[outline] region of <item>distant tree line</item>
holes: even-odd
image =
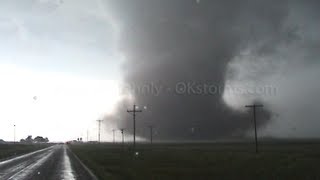
[[[25,143],[29,144],[34,143],[48,143],[49,141],[49,140],[46,136],[45,138],[41,136],[37,136],[33,139],[31,135],[29,135],[26,139],[22,139],[21,138],[20,143]]]

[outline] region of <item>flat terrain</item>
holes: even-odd
[[[204,143],[172,144],[137,145],[136,149],[134,152],[128,144],[124,147],[119,144],[74,144],[69,146],[76,155],[101,179],[267,179],[320,179],[320,142],[297,142],[272,142],[260,144],[260,152],[255,155],[255,146],[251,143]],[[135,152],[139,153],[137,156]]]
[[[20,144],[16,143],[18,144],[0,144],[0,160],[4,160],[4,159],[27,153],[44,148],[51,146],[53,144]]]
[[[13,180],[72,180],[76,179],[81,180],[85,180],[96,179],[90,172],[86,170],[79,160],[73,154],[66,145],[54,145],[49,147],[29,153],[2,161],[0,161],[0,179]]]

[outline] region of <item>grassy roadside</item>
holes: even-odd
[[[0,144],[0,161],[19,155],[25,154],[31,152],[44,148],[51,146],[53,144]]]
[[[146,145],[140,145],[136,148],[140,155],[137,156],[127,148],[123,149],[120,145],[102,144],[91,145],[87,144],[70,145],[71,150],[101,179],[211,179],[215,178],[220,179],[319,179],[320,177],[320,144],[305,144],[268,144],[261,147],[264,151],[256,155],[254,152],[253,146],[249,144],[165,144],[154,145],[152,149]]]

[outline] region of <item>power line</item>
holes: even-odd
[[[255,143],[256,153],[258,153],[258,144],[257,133],[256,118],[256,108],[260,108],[258,107],[262,108],[264,106],[262,105],[258,105],[255,104],[251,105],[246,105],[245,107],[254,109],[253,110],[253,118],[254,122],[255,136]]]
[[[141,112],[142,112],[142,110],[138,110],[137,111],[136,106],[134,103],[133,108],[132,110],[127,110],[127,112],[133,115],[133,146],[135,149],[135,140],[136,138],[135,139],[136,131],[136,122],[135,124],[136,113]]]

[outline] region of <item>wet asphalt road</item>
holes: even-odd
[[[80,180],[87,180],[96,179],[93,175],[68,148],[66,145],[56,145],[45,149],[37,151],[24,155],[0,162],[0,179],[3,180],[71,180],[75,179]]]

